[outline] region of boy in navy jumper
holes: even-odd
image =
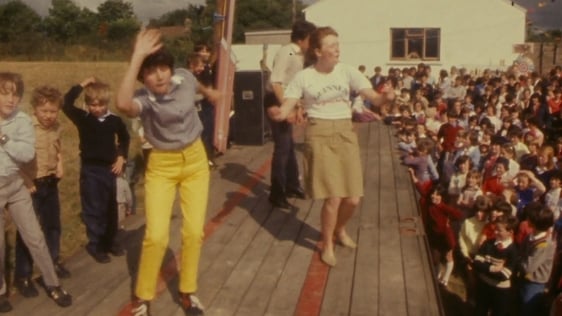
[[[64,97],[63,113],[77,126],[80,142],[79,146],[81,162],[80,181],[80,192],[82,207],[82,218],[85,224],[88,241],[86,249],[91,256],[99,263],[106,263],[110,261],[109,253],[117,256],[123,255],[123,251],[114,240],[118,229],[118,216],[116,198],[116,176],[121,174],[126,160],[130,138],[126,127],[121,118],[108,111],[110,96],[109,86],[93,77],[84,80],[81,84],[73,86]],[[75,101],[83,90],[85,91],[85,98],[86,111],[74,106]]]
[[[512,285],[512,276],[517,264],[518,253],[513,240],[513,235],[517,225],[517,221],[514,216],[504,215],[497,220],[495,234],[496,238],[486,240],[479,249],[473,261],[473,267],[477,275],[476,302],[476,306],[475,315],[482,316],[487,316],[490,310],[492,316],[508,315],[510,300],[510,293]]]

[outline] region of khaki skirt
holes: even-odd
[[[361,162],[357,136],[354,131],[351,119],[341,119],[333,120],[325,119],[309,118],[305,133],[304,156],[304,169],[306,192],[314,199],[324,199],[330,197],[358,197],[363,196],[363,182]]]

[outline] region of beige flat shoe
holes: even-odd
[[[321,254],[321,260],[326,264],[331,267],[334,267],[336,264],[336,259],[333,253],[331,254],[329,254],[325,251],[324,250]]]
[[[343,246],[348,248],[355,249],[357,248],[357,243],[351,239],[348,235],[344,235],[343,237],[338,237],[337,239],[339,243]]]

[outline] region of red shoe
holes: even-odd
[[[199,316],[204,314],[204,307],[196,296],[192,294],[180,293],[180,302],[181,306],[184,311],[186,316]]]

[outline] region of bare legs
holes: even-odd
[[[334,253],[334,236],[343,245],[350,248],[356,248],[357,246],[355,242],[350,238],[345,229],[346,224],[352,216],[355,209],[359,202],[360,198],[358,197],[347,197],[345,198],[329,198],[325,199],[321,212],[321,230],[323,245],[323,249],[321,254],[321,258],[328,266],[335,266],[336,260]]]

